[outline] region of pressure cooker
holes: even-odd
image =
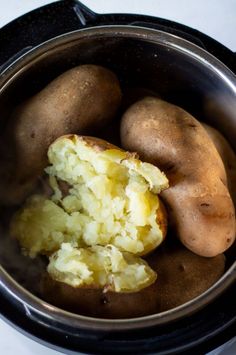
[[[13,21],[0,30],[0,108],[1,115],[0,130],[3,130],[14,106],[39,90],[55,77],[66,70],[80,64],[99,64],[111,69],[117,74],[123,86],[129,83],[156,91],[164,98],[184,108],[195,116],[219,129],[236,150],[236,58],[234,53],[213,39],[198,31],[177,23],[160,18],[133,14],[97,14],[76,0],[66,0],[52,3],[29,13]],[[41,343],[68,354],[82,352],[86,353],[177,354],[204,353],[224,343],[235,335],[236,323],[236,267],[235,254],[231,249],[227,256],[227,269],[222,278],[203,294],[183,305],[169,311],[140,318],[113,320],[99,319],[74,314],[55,307],[47,303],[21,284],[20,277],[12,264],[14,252],[9,242],[0,256],[0,313],[3,319],[21,332]],[[12,258],[7,258],[8,251]]]

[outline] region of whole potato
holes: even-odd
[[[227,188],[227,179],[223,163],[213,143],[204,129],[197,120],[181,108],[154,97],[146,97],[129,108],[122,117],[121,128],[121,140],[123,148],[137,152],[142,160],[149,162],[157,166],[165,172],[170,182],[170,187],[161,194],[169,213],[169,220],[173,222],[179,238],[185,246],[197,254],[209,257],[215,256],[222,253],[231,246],[235,238],[235,213],[233,204]]]
[[[228,188],[235,206],[236,206],[236,155],[232,148],[228,142],[225,138],[219,131],[212,127],[204,123],[203,124],[203,125],[214,144],[224,164],[227,176]]]
[[[101,127],[110,121],[114,116],[121,102],[121,91],[118,79],[111,71],[100,66],[92,65],[81,65],[65,72],[50,83],[41,91],[18,107],[14,112],[8,125],[5,137],[5,142],[11,149],[7,158],[12,164],[6,175],[5,168],[3,167],[4,172],[0,175],[4,175],[1,180],[0,189],[0,198],[2,203],[11,204],[18,203],[28,192],[28,186],[34,183],[37,176],[42,174],[43,170],[47,164],[47,150],[50,144],[57,138],[64,134],[73,133],[77,132],[82,133]],[[23,191],[26,183],[27,189]],[[18,195],[22,195],[21,199]]]
[[[62,282],[55,281],[46,272],[41,279],[41,294],[43,299],[52,304],[58,307],[83,315],[101,318],[130,318],[144,316],[151,314],[159,313],[178,306],[196,297],[205,291],[215,283],[223,275],[225,264],[225,259],[224,255],[219,255],[213,258],[207,258],[199,256],[184,248],[185,247],[177,245],[157,249],[155,253],[145,259],[150,266],[157,274],[157,279],[155,283],[137,292],[105,292],[100,288],[80,288],[72,287]]]

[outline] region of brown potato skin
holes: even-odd
[[[122,150],[122,149],[109,142],[97,137],[88,136],[72,134],[67,134],[69,135],[64,135],[55,140],[57,141],[65,138],[69,139],[73,141],[73,139],[77,139],[81,141],[86,142],[86,144],[94,150],[98,152],[99,152],[110,149],[115,149]],[[129,154],[128,151],[127,154]]]
[[[163,234],[163,238],[165,239],[167,233],[168,225],[168,218],[166,209],[163,203],[160,199],[160,196],[159,199],[159,207],[157,211],[157,216],[156,220]]]
[[[157,271],[158,277],[156,282],[157,286],[157,308],[159,311],[164,311],[178,306],[187,302],[201,294],[208,289],[223,275],[225,268],[225,256],[222,254],[216,256],[212,258],[208,258],[197,255],[181,245],[170,245],[162,248],[157,252],[151,255],[147,260],[150,267]]]
[[[188,113],[181,108],[154,97],[146,97],[129,108],[122,117],[121,128],[121,142],[124,149],[137,152],[142,160],[156,165],[166,173],[171,186],[160,194],[167,208],[169,219],[173,223],[180,241],[189,249],[200,256],[212,257],[222,253],[232,245],[235,239],[235,213],[233,203],[227,188],[227,179],[223,163],[213,143],[199,122]]]
[[[236,206],[236,155],[235,153],[228,142],[222,134],[216,129],[204,123],[202,123],[203,126],[207,132],[214,144],[224,164],[227,176],[227,179],[229,191],[235,206]]]
[[[43,299],[52,304],[58,307],[83,315],[101,318],[133,318],[161,312],[178,306],[196,297],[205,291],[215,283],[223,275],[225,264],[225,259],[224,255],[219,255],[213,258],[204,258],[193,253],[179,244],[178,246],[170,247],[158,248],[156,252],[145,259],[149,264],[158,274],[157,281],[150,286],[138,292],[132,293],[124,293],[108,292],[104,293],[102,289],[96,288],[74,288],[66,284],[52,280],[46,272],[41,279],[41,294]]]
[[[90,131],[103,126],[109,122],[116,113],[121,101],[121,89],[116,75],[109,70],[103,67],[95,65],[81,65],[65,72],[50,83],[40,92],[19,106],[14,112],[11,118],[6,132],[5,139],[9,147],[9,142],[12,149],[11,156],[12,166],[9,172],[9,179],[0,184],[0,197],[2,202],[8,204],[13,204],[21,201],[16,201],[15,190],[21,186],[21,182],[30,181],[34,181],[36,176],[41,175],[47,163],[47,151],[50,144],[57,138],[65,134],[77,132],[82,133]],[[8,191],[6,194],[6,188],[8,183]],[[11,182],[11,176],[15,177]],[[22,194],[24,197],[24,190]]]

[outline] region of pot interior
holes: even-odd
[[[2,133],[12,112],[17,105],[40,90],[58,75],[75,66],[82,64],[96,64],[104,66],[114,71],[118,75],[124,92],[132,92],[131,88],[141,88],[153,92],[164,99],[182,107],[195,116],[198,120],[206,122],[219,129],[236,150],[236,89],[235,78],[231,72],[214,58],[195,46],[174,36],[157,31],[138,28],[112,27],[89,29],[68,34],[48,42],[25,55],[8,68],[0,80],[0,128]],[[7,220],[12,211],[4,209],[5,220],[1,223],[0,263],[10,274],[16,280],[23,286],[36,295],[38,294],[36,281],[41,270],[45,268],[45,261],[41,258],[30,260],[21,255],[18,246],[8,238],[6,228]],[[229,250],[227,268],[233,265],[234,259]],[[114,140],[119,140],[119,131],[117,127]],[[127,106],[128,102],[124,102],[122,110]],[[130,95],[130,102],[135,99]],[[103,136],[104,132],[99,132]]]

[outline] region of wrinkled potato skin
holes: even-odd
[[[36,176],[41,175],[47,163],[47,151],[50,144],[57,138],[65,134],[78,132],[83,133],[99,128],[108,123],[116,113],[121,101],[121,90],[117,77],[109,69],[94,65],[81,65],[65,72],[50,83],[40,92],[19,106],[14,112],[11,118],[6,132],[5,139],[12,148],[11,156],[12,166],[9,172],[9,178],[1,183],[0,192],[1,203],[16,204],[22,201],[16,201],[19,194],[16,190],[20,188],[23,180],[23,182],[32,180],[34,183]],[[22,196],[27,195],[28,190],[22,189]],[[10,179],[13,175],[15,180]]]
[[[225,170],[226,170],[228,186],[231,196],[235,206],[236,206],[236,155],[228,142],[225,138],[219,131],[212,127],[204,123],[202,124],[205,129],[213,142],[224,164]]]
[[[101,318],[129,318],[138,317],[161,312],[178,306],[196,297],[205,291],[217,281],[222,275],[224,271],[225,259],[224,255],[219,255],[213,258],[205,258],[194,254],[182,246],[175,247],[160,248],[150,256],[146,258],[149,264],[158,274],[157,281],[150,286],[138,292],[130,293],[103,292],[98,288],[74,288],[63,283],[52,280],[48,274],[44,274],[41,281],[41,293],[44,300],[58,307],[83,315]]]
[[[235,238],[235,215],[233,203],[227,188],[227,178],[223,163],[213,143],[199,122],[184,110],[157,98],[147,97],[128,108],[122,118],[121,127],[121,142],[124,149],[137,152],[142,160],[152,163],[165,172],[171,186],[160,194],[167,208],[169,219],[173,223],[181,242],[189,249],[200,256],[212,257],[222,253],[231,246]]]

